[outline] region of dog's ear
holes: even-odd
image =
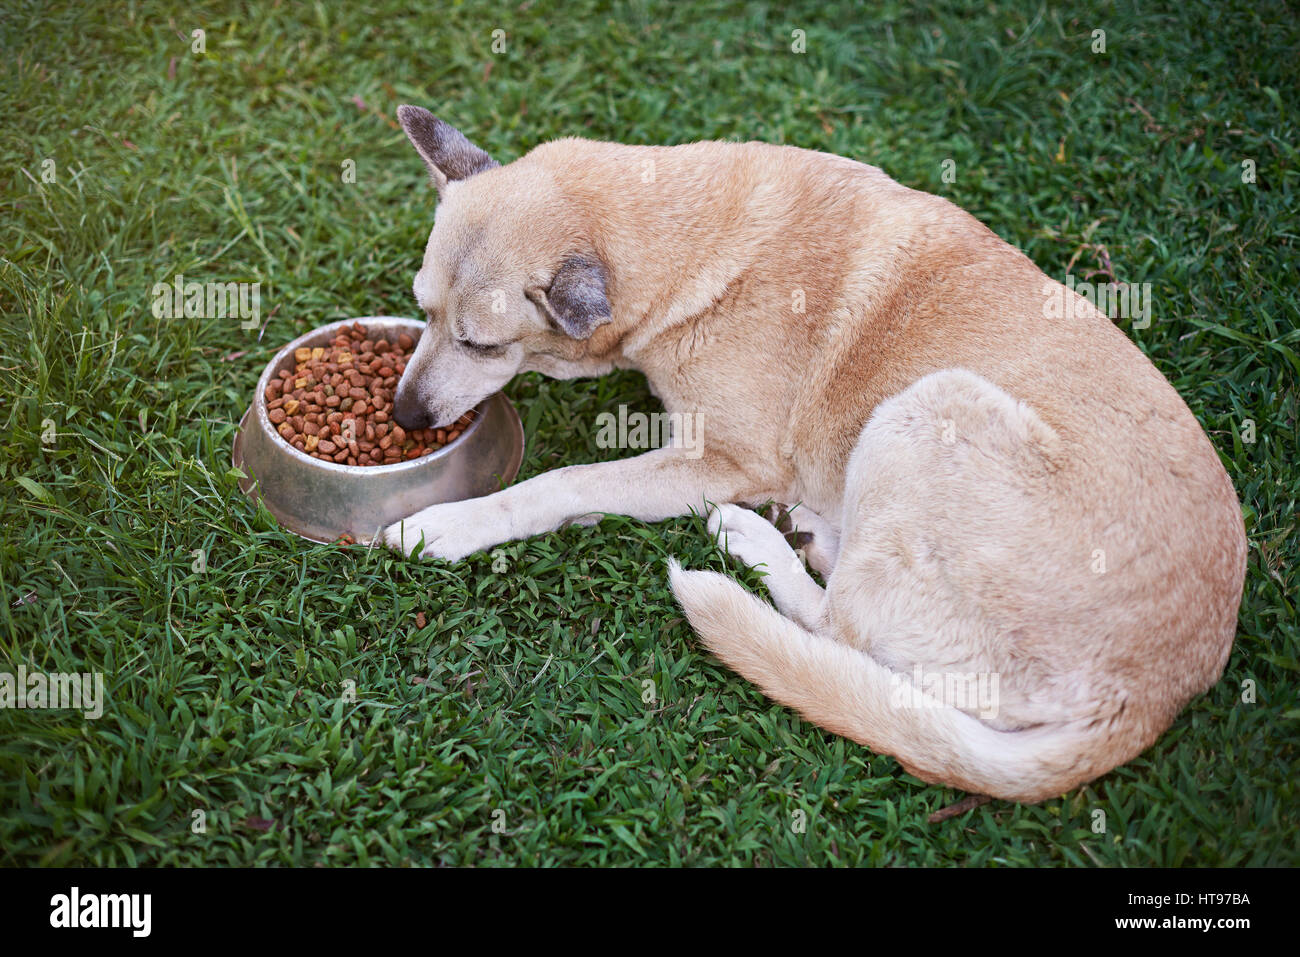
[[[464,179],[477,173],[499,166],[488,154],[468,140],[460,131],[432,115],[427,109],[403,104],[396,109],[398,119],[411,142],[427,166],[433,184],[441,195],[449,182]]]
[[[612,315],[606,289],[608,274],[602,262],[592,256],[575,255],[565,260],[553,278],[549,288],[533,287],[526,290],[526,295],[540,307],[557,326],[570,336],[577,339],[587,339],[597,327],[611,320]]]

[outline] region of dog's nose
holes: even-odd
[[[405,430],[411,430],[427,428],[432,424],[432,419],[427,408],[408,390],[401,389],[400,384],[394,400],[393,415],[395,422]]]

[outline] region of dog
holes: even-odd
[[[639,369],[669,414],[695,415],[703,441],[692,451],[675,441],[626,459],[559,468],[482,498],[432,506],[383,531],[388,546],[447,560],[612,513],[652,522],[701,511],[728,554],[763,571],[775,609],[724,575],[669,565],[670,585],[696,634],[722,662],[816,725],[894,758],[920,780],[1023,803],[1058,796],[1130,760],[1153,743],[1187,702],[1220,679],[1232,647],[1246,564],[1246,537],[1236,493],[1207,435],[1172,386],[1109,318],[951,202],[898,184],[879,169],[836,155],[760,143],[702,142],[663,148],[560,138],[502,166],[457,130],[420,107],[401,106],[397,117],[428,171],[440,201],[413,292],[428,321],[396,390],[394,419],[407,428],[444,427],[525,370],[565,379]],[[801,556],[773,525],[743,505],[793,503],[793,522],[808,543]]]

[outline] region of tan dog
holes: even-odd
[[[755,143],[638,147],[571,139],[549,142],[503,168],[428,111],[403,106],[398,115],[442,196],[414,292],[430,321],[399,387],[395,414],[406,426],[446,425],[525,369],[563,378],[639,368],[668,412],[695,414],[705,441],[698,450],[674,444],[627,459],[558,469],[481,499],[435,506],[386,531],[388,543],[447,559],[615,512],[654,522],[717,503],[709,522],[731,555],[765,569],[777,611],[724,576],[670,566],[672,588],[707,648],[770,695],[823,727],[893,756],[918,778],[1008,799],[1036,802],[1094,778],[1148,748],[1188,700],[1219,679],[1230,651],[1245,572],[1246,540],[1235,492],[1205,433],[1174,389],[1109,319],[949,201],[903,187],[875,168],[832,155]],[[814,534],[807,559],[828,581],[821,589],[776,528],[733,503],[796,502],[795,524]]]

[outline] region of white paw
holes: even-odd
[[[770,570],[804,570],[800,559],[780,531],[757,513],[732,504],[723,504],[712,507],[708,517],[708,529],[727,553],[751,567],[765,566]]]
[[[431,506],[385,529],[383,535],[385,544],[407,555],[424,539],[419,556],[454,561],[510,539],[508,513],[496,503],[488,504],[489,497]]]

